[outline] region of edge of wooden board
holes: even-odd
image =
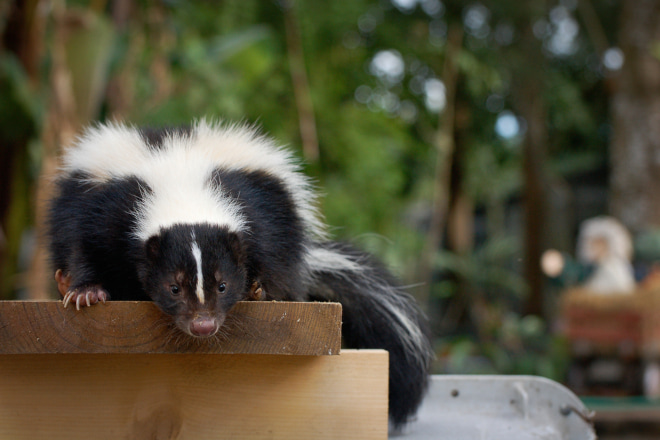
[[[241,354],[318,355],[334,355],[339,353],[341,345],[341,305],[336,303],[272,302],[240,302],[232,309],[218,335],[208,339],[194,338],[186,335],[174,327],[170,318],[164,314],[152,302],[113,301],[77,310],[71,306],[64,308],[61,301],[0,301],[0,354],[57,353],[218,353]]]

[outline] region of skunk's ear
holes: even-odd
[[[246,262],[246,251],[245,247],[244,242],[240,234],[233,233],[229,233],[226,237],[226,244],[227,248],[231,253],[235,261],[239,266],[243,266]]]
[[[155,235],[150,237],[147,241],[145,245],[145,252],[148,260],[152,261],[157,259],[160,253],[161,245],[161,240],[159,235]]]

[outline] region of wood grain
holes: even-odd
[[[170,319],[151,302],[108,302],[77,311],[74,307],[63,308],[61,301],[0,301],[0,354],[57,353],[226,353],[308,355],[329,355],[338,354],[341,346],[341,305],[334,303],[252,302],[240,302],[233,308],[221,330],[220,335],[207,339],[198,339],[187,336],[173,326]]]
[[[15,439],[235,439],[387,439],[388,353],[382,350],[343,350],[339,356],[224,355],[210,354],[50,354],[0,355],[0,438]]]

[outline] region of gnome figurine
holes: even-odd
[[[603,216],[587,220],[582,223],[578,237],[577,254],[579,260],[585,263],[594,265],[594,272],[585,280],[585,287],[595,292],[604,294],[613,293],[632,293],[635,288],[634,274],[631,262],[633,251],[632,239],[628,230],[618,221],[611,217]]]
[[[628,230],[616,219],[606,216],[600,216],[584,221],[581,225],[578,237],[577,250],[577,262],[571,261],[570,257],[555,250],[547,250],[542,257],[541,265],[544,273],[552,278],[563,280],[568,285],[578,283],[592,292],[601,294],[622,293],[632,293],[636,287],[633,269],[631,262],[633,250],[632,239]]]

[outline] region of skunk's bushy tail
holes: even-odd
[[[342,335],[346,346],[352,348],[380,348],[388,350],[390,358],[389,411],[391,422],[395,428],[402,427],[416,411],[427,389],[429,369],[433,356],[425,318],[410,295],[403,290],[393,276],[368,254],[360,251],[347,244],[334,242],[324,242],[309,247],[306,260],[310,271],[311,280],[308,295],[310,300],[340,302],[343,309],[343,322]]]

